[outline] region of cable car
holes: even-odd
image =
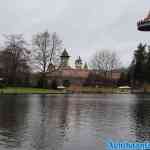
[[[150,10],[147,16],[147,17],[142,20],[141,20],[137,23],[137,27],[139,31],[150,31]]]

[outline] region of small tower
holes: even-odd
[[[76,69],[82,69],[82,63],[83,65],[81,57],[79,55],[78,59],[75,60],[75,65]]]
[[[66,49],[65,48],[61,55],[60,58],[61,56],[61,66],[65,67],[69,67],[68,66],[69,57],[70,57]]]
[[[88,67],[87,62],[85,62],[84,67],[85,70],[88,70]]]

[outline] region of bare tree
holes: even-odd
[[[4,50],[1,52],[0,57],[1,64],[3,68],[4,74],[4,76],[8,83],[16,84],[17,83],[20,81],[21,82],[26,79],[26,74],[29,74],[30,70],[30,68],[28,64],[30,52],[26,47],[27,47],[27,44],[23,37],[24,36],[20,34],[14,35],[15,34],[11,35],[6,35],[4,36],[5,38]]]
[[[109,72],[111,73],[111,79],[112,77],[112,71],[115,69],[119,68],[120,64],[119,58],[118,58],[116,53],[115,52],[111,52],[107,50],[100,50],[102,51],[97,51],[93,56],[92,60],[91,61],[91,67],[96,70],[97,70],[102,73],[104,74],[105,78],[106,79]]]
[[[41,72],[45,73],[49,62],[50,52],[49,54],[50,40],[50,36],[48,32],[45,32],[41,33],[36,33],[38,34],[34,35],[33,40],[34,52],[34,57],[36,61],[37,64],[38,62],[38,67],[40,68]]]
[[[33,39],[34,53],[36,55],[34,55],[36,62],[40,68],[40,69],[42,73],[46,73],[46,72],[48,68],[49,64],[53,64],[54,65],[58,64],[62,41],[60,40],[58,36],[55,32],[50,35],[51,34],[47,31],[46,31],[42,33],[38,33],[34,35]]]
[[[110,56],[111,56],[110,59],[110,66],[111,80],[112,78],[112,71],[120,68],[121,66],[121,62],[119,58],[115,52],[112,52]]]
[[[62,47],[62,39],[61,41],[56,32],[54,32],[51,36],[51,41],[50,56],[50,64],[59,65],[60,61],[60,56],[61,52],[60,54]]]
[[[51,34],[47,31],[44,32],[35,34],[33,38],[34,53],[34,57],[36,61],[35,61],[40,69],[41,73],[41,85],[42,87],[46,87],[46,74],[48,70],[51,71],[49,66],[56,66],[60,63],[59,62],[60,57],[59,57],[61,49],[62,42],[59,38],[57,34],[55,32]],[[53,67],[56,68],[58,67]]]

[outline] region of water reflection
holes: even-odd
[[[26,117],[28,109],[28,99],[27,97],[25,98],[21,96],[16,97],[12,96],[1,96],[0,99],[0,141],[1,145],[12,148],[13,147],[19,147],[21,146],[21,142],[23,141],[25,129],[27,128],[27,122]]]
[[[10,96],[0,96],[0,149],[5,150],[56,150],[88,150],[95,149],[93,150],[105,149],[105,144],[104,146],[105,139],[132,140],[132,141],[141,140],[150,140],[150,95],[79,95],[30,95],[26,96],[24,95],[20,96],[12,95]]]
[[[32,147],[37,150],[43,150],[50,149],[50,148],[55,150],[56,149],[60,148],[64,140],[67,125],[68,103],[67,97],[63,97],[53,96],[52,97],[46,96],[41,96],[38,103],[39,107],[39,120],[32,132],[33,132],[32,141]]]
[[[138,100],[133,110],[134,120],[135,118],[136,132],[137,140],[142,141],[150,141],[150,95],[137,95],[136,98]]]

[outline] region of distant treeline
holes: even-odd
[[[56,33],[50,33],[47,31],[35,34],[32,39],[31,44],[27,43],[23,36],[24,35],[4,35],[5,40],[1,49],[0,54],[0,86],[4,85],[9,86],[30,86],[47,88],[47,79],[46,74],[49,67],[49,72],[51,73],[58,67],[54,67],[51,71],[49,66],[51,65],[55,66],[59,66],[60,60],[60,55],[62,51],[62,41]],[[134,52],[134,57],[131,64],[129,68],[121,69],[120,62],[115,52],[104,50],[97,51],[93,56],[91,61],[89,62],[90,68],[104,73],[105,80],[108,73],[114,70],[118,69],[122,72],[120,79],[117,83],[119,85],[140,85],[146,82],[150,82],[150,47],[146,45],[139,44],[137,48]],[[93,77],[93,75],[88,77],[88,81],[90,81],[97,78],[97,76]]]
[[[40,33],[36,33],[33,37],[31,43],[27,43],[22,34],[3,35],[5,40],[2,46],[0,53],[0,77],[1,87],[2,85],[11,86],[29,86],[46,87],[46,75],[47,69],[49,64],[55,64],[57,63],[59,58],[59,54],[61,50],[62,41],[60,40],[58,35],[54,32],[55,33],[50,33],[47,31]]]

